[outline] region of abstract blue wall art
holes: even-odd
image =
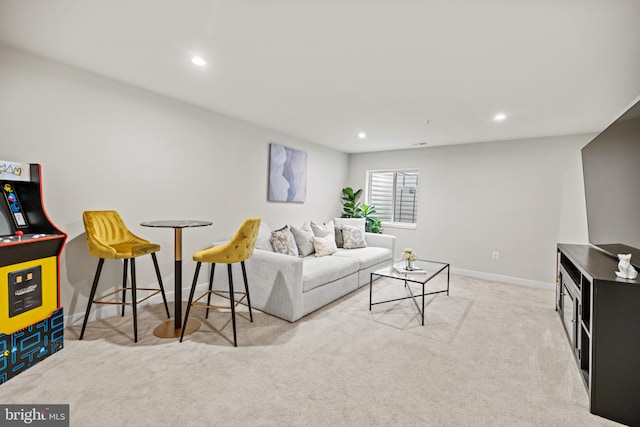
[[[306,198],[307,166],[307,153],[302,151],[297,150],[271,143],[270,148],[268,201],[291,202],[304,202]]]

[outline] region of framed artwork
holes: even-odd
[[[271,142],[270,146],[269,169],[268,196],[268,201],[285,202],[304,202],[306,198],[307,168],[307,153],[305,152],[282,146]]]

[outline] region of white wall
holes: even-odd
[[[247,123],[217,114],[47,60],[0,46],[0,160],[43,164],[44,206],[55,225],[70,234],[61,261],[62,302],[66,313],[83,313],[97,261],[87,254],[81,217],[84,210],[117,209],[134,232],[163,246],[159,259],[167,290],[173,290],[173,231],[169,229],[152,229],[139,226],[141,221],[163,219],[196,219],[213,221],[213,226],[183,231],[184,281],[187,288],[193,273],[192,253],[217,241],[228,238],[245,217],[260,216],[273,228],[288,223],[300,224],[308,219],[325,220],[339,215],[341,189],[345,186],[348,163],[348,155]],[[307,199],[305,203],[274,203],[266,201],[269,146],[271,142],[306,151],[308,155]],[[121,278],[121,264],[112,261],[105,264],[101,283],[117,283]],[[155,282],[151,258],[137,262],[139,284]]]
[[[383,232],[397,235],[397,252],[406,247],[412,247],[421,258],[448,261],[457,272],[509,282],[546,286],[555,282],[555,247],[557,242],[588,243],[580,149],[590,141],[594,135],[579,135],[504,142],[496,142],[350,155],[348,185],[358,189],[366,186],[366,170],[397,168],[416,168],[420,170],[417,230],[386,228]],[[495,261],[490,258],[493,251],[499,251],[500,259]]]

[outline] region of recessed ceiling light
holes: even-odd
[[[503,113],[498,113],[494,118],[495,121],[502,121],[506,119],[506,115]]]
[[[193,64],[200,66],[204,66],[206,65],[206,61],[203,58],[199,57],[193,57],[191,60]]]
[[[364,132],[359,132],[358,134],[358,138],[362,139],[366,138],[366,133]]]

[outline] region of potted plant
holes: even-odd
[[[365,218],[365,230],[369,232],[376,233],[380,234],[382,232],[381,227],[381,221],[374,216],[376,212],[375,207],[372,205],[362,204],[358,209],[358,216]]]
[[[380,234],[382,233],[381,220],[377,219],[375,216],[376,211],[374,205],[360,204],[359,200],[362,194],[362,189],[354,190],[350,187],[342,188],[342,195],[343,207],[342,218],[365,218],[365,231]]]

